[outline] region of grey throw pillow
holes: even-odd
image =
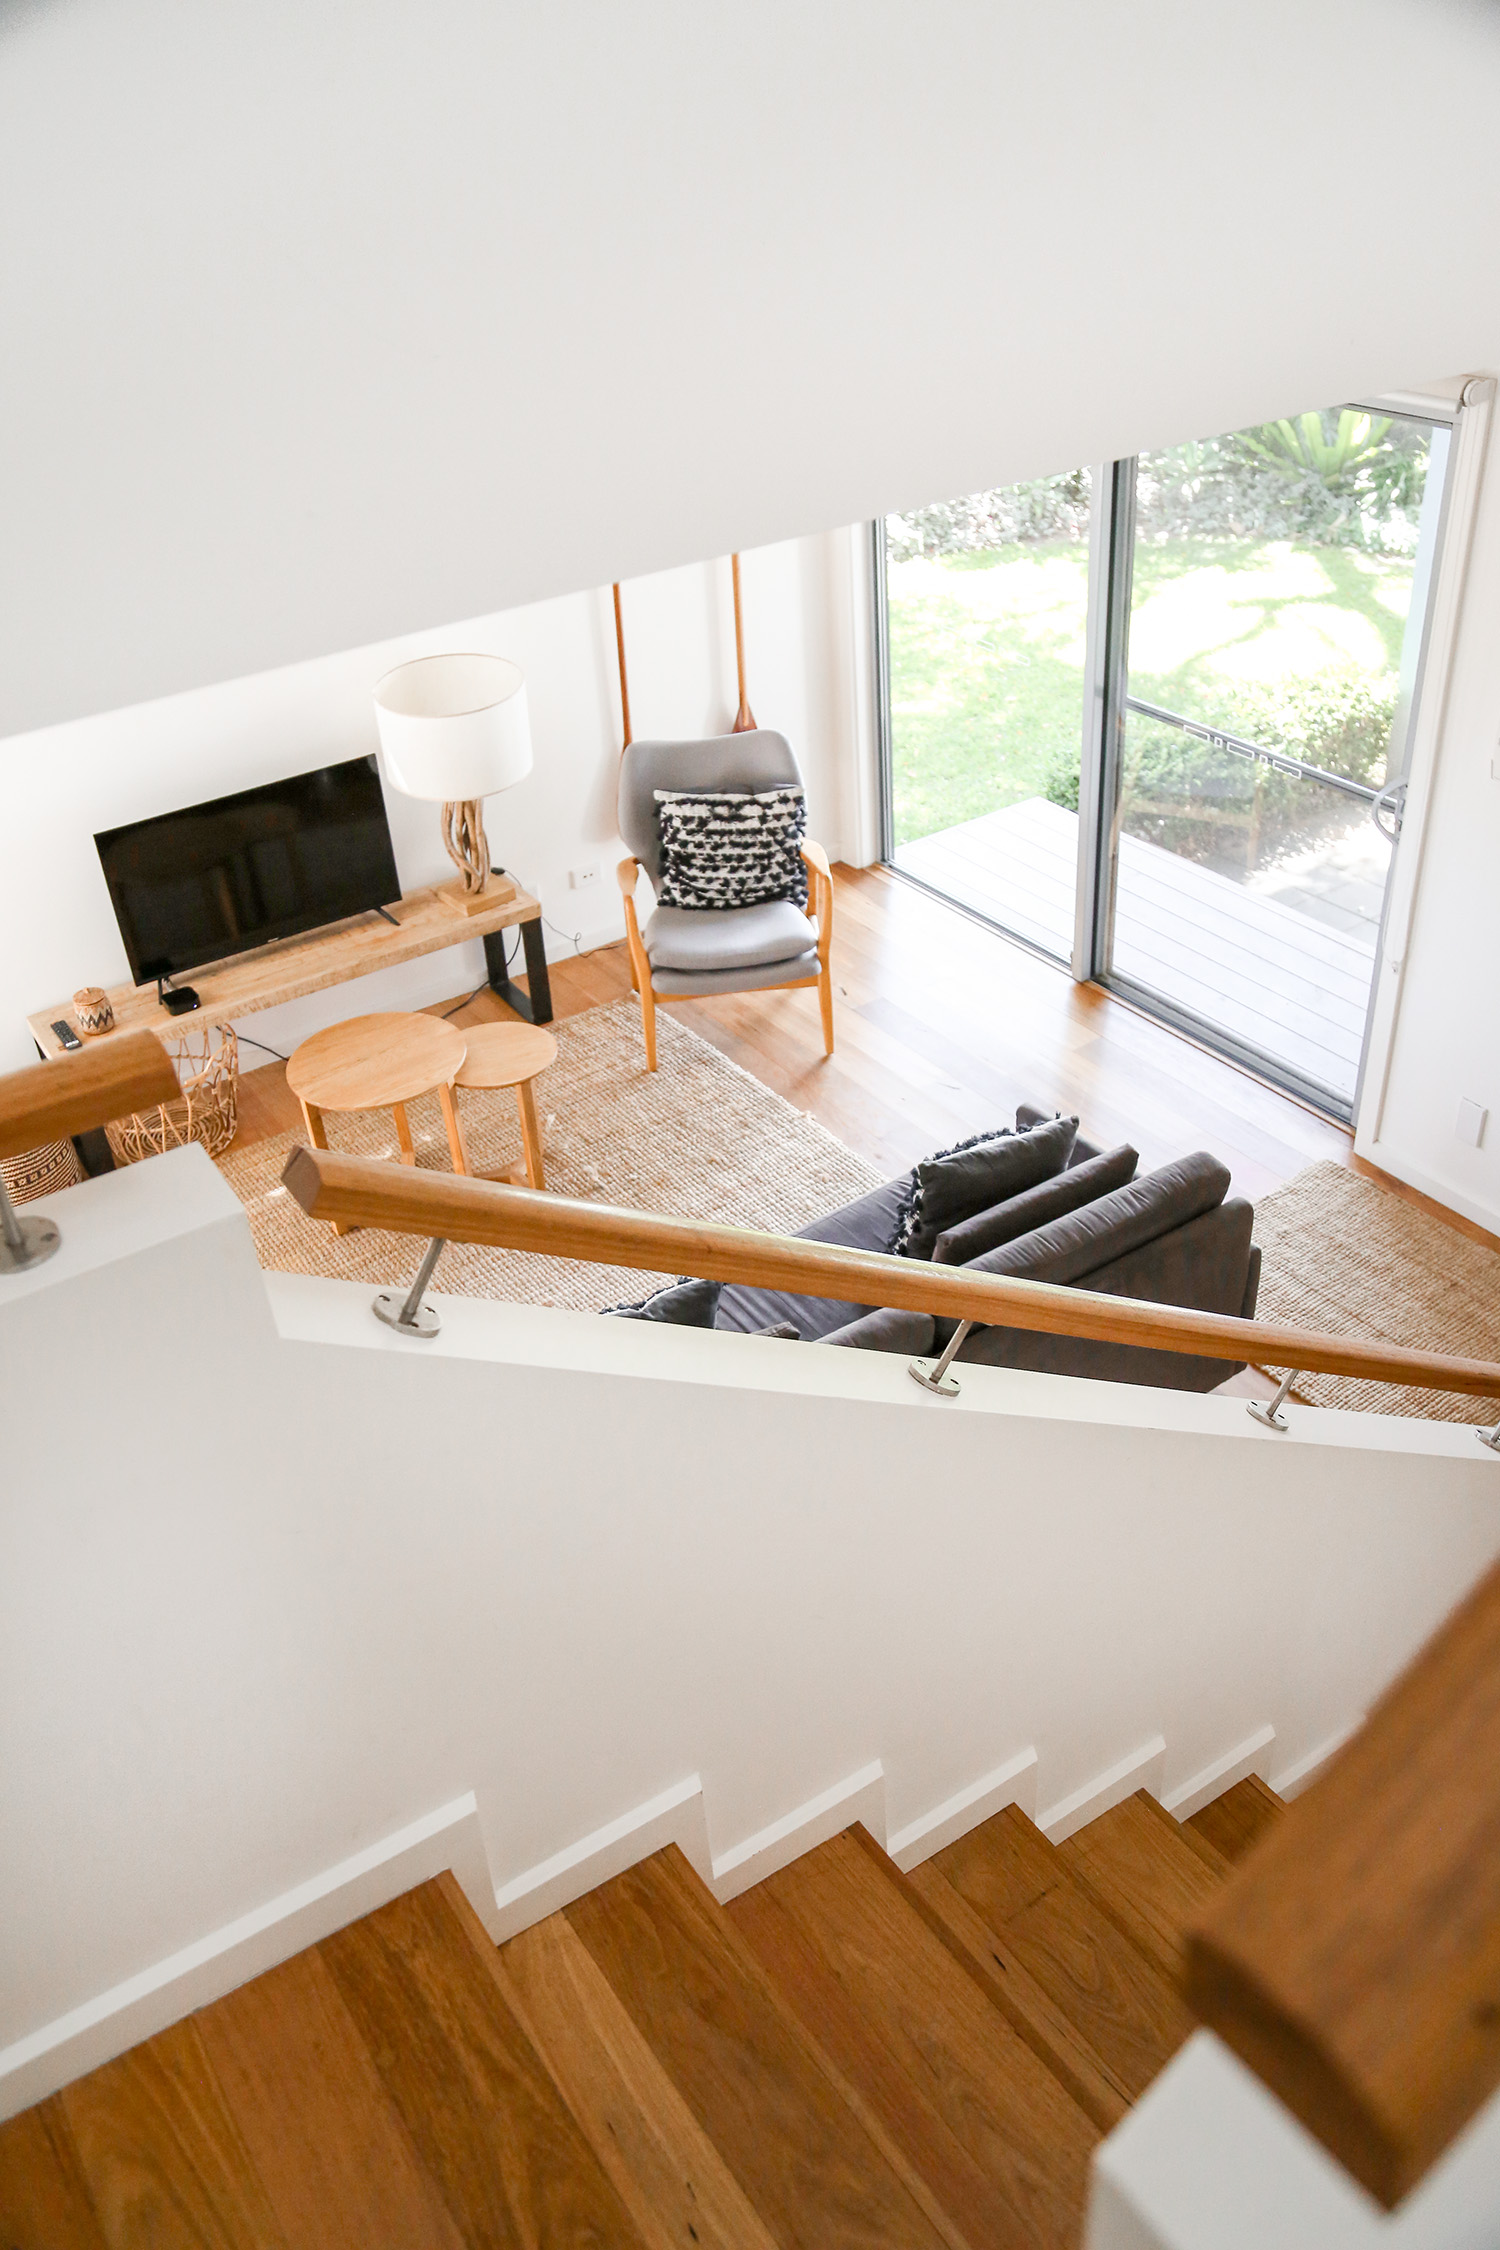
[[[846,1348],[924,1355],[933,1349],[935,1322],[930,1314],[898,1308],[879,1308],[819,1339],[822,1344]]]
[[[638,1302],[604,1309],[603,1316],[625,1318],[713,1329],[721,1287],[721,1283],[687,1276],[673,1284],[664,1286]]]
[[[1078,1119],[1057,1117],[1021,1133],[1001,1128],[942,1151],[915,1167],[888,1248],[895,1254],[930,1260],[939,1237],[950,1228],[1064,1169],[1077,1133]]]
[[[789,784],[758,792],[699,792],[655,790],[662,871],[657,903],[670,908],[730,910],[781,899],[804,907],[808,897],[807,870],[800,852],[806,824],[805,796],[801,784]]]
[[[933,1262],[960,1265],[1067,1214],[1134,1180],[1139,1153],[1126,1143],[1116,1149],[1078,1163],[943,1232],[933,1250]]]

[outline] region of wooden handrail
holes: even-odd
[[[307,1212],[316,1218],[650,1271],[668,1271],[1046,1333],[1380,1380],[1483,1397],[1500,1397],[1500,1365],[1331,1336],[1091,1292],[704,1222],[682,1220],[299,1146],[284,1167],[282,1182]]]
[[[1373,1710],[1361,1731],[1231,1880],[1188,1935],[1185,1983],[1189,2003],[1368,2190],[1390,2209],[1416,2184],[1500,2083],[1500,1573],[1494,1568]]]
[[[61,1057],[0,1077],[0,1158],[10,1157],[175,1098],[181,1092],[177,1075],[165,1048],[153,1032],[143,1030],[116,1034],[75,1054]]]

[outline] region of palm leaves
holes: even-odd
[[[1351,483],[1389,449],[1386,443],[1391,418],[1347,407],[1335,413],[1306,412],[1295,419],[1279,420],[1239,434],[1239,444],[1253,455],[1287,476],[1314,476],[1329,490]]]

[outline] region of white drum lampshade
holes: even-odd
[[[519,666],[500,656],[473,654],[434,654],[397,666],[376,684],[374,699],[381,750],[388,780],[401,793],[442,803],[445,846],[461,873],[461,883],[443,886],[440,895],[459,911],[474,913],[515,895],[514,883],[491,875],[480,800],[520,781],[532,768],[532,751],[524,677]]]

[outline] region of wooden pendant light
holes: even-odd
[[[622,755],[633,739],[632,734],[622,616],[620,583],[616,582],[612,586],[618,660],[623,728]]]
[[[757,722],[747,702],[741,592],[740,558],[737,552],[731,556],[739,704],[731,732],[756,731]]]

